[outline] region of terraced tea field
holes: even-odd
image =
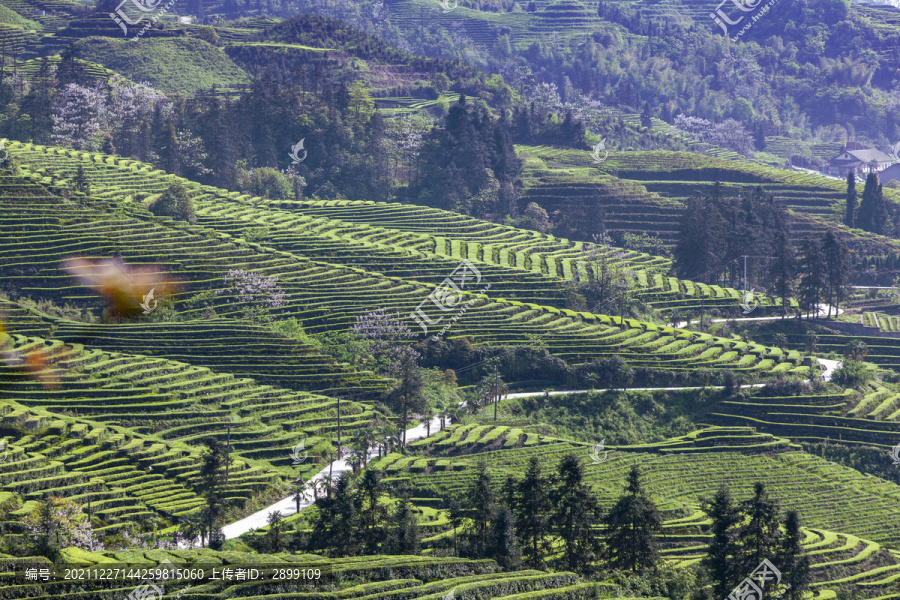
[[[607,227],[612,231],[633,233],[648,232],[673,245],[684,201],[696,192],[710,190],[716,181],[722,182],[727,193],[749,192],[759,186],[787,207],[792,217],[792,233],[795,241],[831,230],[847,241],[851,248],[862,255],[897,254],[900,249],[896,241],[857,230],[850,231],[838,222],[837,215],[842,208],[846,193],[846,183],[806,173],[782,170],[751,163],[745,160],[729,160],[685,152],[612,152],[599,168],[593,164],[590,152],[539,146],[517,146],[517,151],[525,160],[527,193],[523,195],[521,207],[533,200],[550,212],[576,206],[597,206]],[[888,198],[896,202],[900,197],[891,189]]]
[[[668,449],[666,444],[628,447],[607,446],[608,459],[595,465],[591,458],[591,445],[559,442],[440,458],[411,458],[385,457],[383,465],[397,482],[406,479],[417,487],[419,497],[441,498],[442,506],[468,489],[479,461],[485,462],[497,489],[510,473],[520,476],[532,456],[537,456],[548,473],[563,454],[574,452],[583,462],[587,479],[603,508],[608,509],[620,495],[626,476],[632,465],[640,466],[644,483],[652,498],[669,517],[689,515],[700,507],[700,497],[710,497],[722,483],[727,483],[735,497],[748,497],[755,481],[764,481],[770,493],[783,507],[797,509],[807,527],[850,532],[896,549],[900,535],[890,523],[900,522],[900,487],[810,455],[770,445],[750,428],[711,429]],[[391,471],[390,462],[404,462]]]
[[[679,369],[694,363],[712,367],[728,365],[750,371],[789,370],[795,366],[779,350],[627,320],[623,331],[619,319],[556,308],[549,301],[559,297],[558,280],[536,270],[537,255],[558,274],[585,267],[567,256],[578,256],[579,244],[463,218],[455,238],[364,225],[320,217],[316,213],[370,208],[364,203],[299,203],[314,215],[298,215],[288,210],[253,208],[254,199],[192,184],[201,222],[199,226],[177,225],[153,217],[127,199],[139,194],[156,194],[172,179],[157,171],[155,176],[145,167],[104,187],[119,170],[105,162],[83,161],[92,168],[92,199],[72,204],[33,186],[39,182],[52,187],[70,172],[41,166],[29,183],[11,182],[3,199],[46,221],[31,227],[29,237],[8,241],[5,272],[23,293],[49,294],[62,303],[89,298],[90,291],[73,289],[57,265],[68,255],[87,252],[105,254],[114,249],[131,263],[156,264],[197,291],[214,287],[216,279],[225,274],[221,259],[228,255],[228,265],[277,275],[291,298],[289,309],[313,332],[348,326],[356,316],[383,306],[407,315],[420,304],[435,283],[448,276],[459,259],[466,256],[479,265],[476,239],[493,241],[496,247],[483,243],[481,257],[492,257],[481,279],[493,278],[490,295],[470,295],[473,303],[465,319],[456,324],[454,335],[467,335],[481,342],[524,343],[529,335],[543,335],[551,351],[573,362],[608,352],[624,352],[640,365]],[[379,272],[397,252],[433,260],[432,264],[421,262],[399,276]],[[246,242],[222,230],[237,232],[238,225],[267,228],[262,240],[276,248]],[[701,290],[723,302],[739,302],[738,291],[686,283],[685,288]],[[525,291],[510,279],[530,266],[536,283]],[[72,169],[76,161],[39,150],[32,155]],[[660,259],[634,253],[625,257],[637,265],[658,263]],[[216,304],[217,314],[226,317],[235,312],[223,296]],[[534,241],[551,250],[528,255],[516,248],[533,245]],[[650,281],[680,287],[682,283],[655,274]],[[664,295],[650,287],[649,297],[672,297],[672,289]],[[495,284],[501,295],[521,298],[525,302],[493,296]],[[42,251],[36,255],[30,240],[41,240]],[[403,205],[384,206],[399,217]],[[115,219],[104,212],[121,204]],[[299,223],[306,226],[308,235],[297,235]],[[428,226],[454,230],[444,223],[432,223]],[[312,256],[329,258],[329,262],[308,259]]]
[[[129,427],[135,432],[188,443],[197,443],[208,434],[222,434],[230,427],[233,449],[240,455],[269,462],[265,466],[271,469],[290,465],[290,450],[300,439],[307,438],[310,447],[321,442],[322,446],[314,453],[317,460],[322,457],[318,450],[331,450],[331,444],[318,436],[330,438],[337,428],[337,398],[259,384],[253,380],[180,362],[146,356],[86,349],[82,345],[22,336],[12,333],[12,348],[20,352],[40,347],[58,386],[48,389],[31,378],[11,372],[8,380],[1,382],[3,398],[28,407],[39,408],[61,415],[87,418],[110,425]],[[344,426],[350,430],[366,426],[378,415],[369,403],[345,400],[340,407]]]

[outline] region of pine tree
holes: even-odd
[[[467,496],[471,502],[468,516],[470,517],[474,531],[473,538],[475,555],[479,557],[485,557],[488,549],[488,541],[490,526],[495,510],[495,499],[491,484],[491,477],[484,463],[479,463],[475,479]]]
[[[813,238],[807,238],[801,244],[801,252],[802,256],[800,270],[801,276],[800,289],[799,287],[801,308],[805,310],[809,316],[810,312],[814,314],[818,312],[826,282],[824,255],[819,241]]]
[[[548,492],[549,480],[542,475],[540,463],[537,457],[531,457],[522,480],[517,485],[517,500],[514,507],[518,536],[522,544],[525,561],[530,568],[537,569],[542,568],[544,555],[548,553],[550,548],[548,537],[550,530],[549,516],[551,508]]]
[[[359,516],[361,508],[361,498],[351,490],[351,474],[346,472],[339,475],[332,486],[330,494],[318,499],[315,504],[319,510],[317,518],[313,525],[313,532],[309,539],[308,550],[327,550],[338,556],[357,554],[359,546],[358,534],[359,530]]]
[[[503,506],[498,509],[492,528],[489,551],[489,556],[498,563],[501,568],[508,571],[518,567],[521,560],[521,554],[515,534],[515,518],[507,506]]]
[[[724,249],[727,243],[726,223],[720,212],[720,206],[723,200],[722,185],[717,181],[710,195],[700,195],[690,198],[680,220],[678,241],[674,252],[678,273],[685,277],[695,277],[706,283],[714,275],[713,270],[723,262]]]
[[[736,559],[739,555],[739,547],[736,541],[735,527],[740,521],[740,516],[728,489],[724,485],[717,490],[713,497],[702,502],[704,511],[712,521],[712,536],[707,549],[707,556],[703,559],[702,564],[713,583],[713,597],[725,599],[742,577],[739,573],[736,563]]]
[[[856,221],[856,226],[870,232],[882,234],[890,229],[888,208],[883,195],[882,187],[876,174],[870,172],[867,177]]]
[[[421,540],[418,528],[418,523],[408,499],[403,498],[397,507],[391,517],[387,542],[387,551],[391,554],[418,554]]]
[[[786,513],[784,520],[784,532],[778,552],[776,563],[783,574],[782,585],[790,586],[785,595],[785,600],[800,600],[810,583],[810,561],[802,547],[802,535],[800,517],[796,511],[791,510]]]
[[[406,432],[410,413],[415,412],[423,406],[424,398],[422,391],[426,385],[423,375],[416,362],[416,354],[407,351],[401,355],[397,361],[396,370],[397,383],[388,393],[386,397],[391,408],[396,412],[401,414],[403,433],[402,444],[406,446]]]
[[[213,438],[208,438],[202,441],[205,447],[201,457],[199,476],[203,495],[206,503],[204,514],[205,524],[210,542],[210,547],[214,547],[214,542],[218,542],[216,534],[226,506],[225,497],[226,490],[225,479],[226,468],[230,459],[222,445],[219,441]]]
[[[360,533],[365,545],[366,552],[373,554],[377,553],[379,544],[383,537],[382,524],[386,516],[386,510],[379,501],[383,488],[382,480],[383,472],[370,468],[365,470],[359,482],[358,492],[360,496]]]
[[[833,232],[829,231],[825,235],[822,242],[822,249],[825,267],[826,285],[826,297],[829,305],[827,317],[831,318],[832,306],[836,313],[849,292],[851,270],[849,252],[846,243],[835,236]]]
[[[847,176],[847,186],[846,209],[844,221],[845,225],[851,228],[856,227],[857,207],[858,202],[857,197],[855,175],[854,171],[850,170]]]
[[[797,274],[798,264],[795,251],[788,233],[782,232],[777,235],[775,243],[776,258],[770,270],[770,275],[773,280],[776,294],[781,300],[781,307],[782,317],[786,316],[790,298],[794,292],[794,280]]]
[[[634,465],[628,475],[626,493],[619,498],[604,520],[607,527],[606,534],[606,544],[607,560],[612,568],[636,572],[646,570],[655,570],[659,559],[659,547],[655,535],[661,531],[662,521],[659,511],[647,494],[640,481],[641,471]]]
[[[583,467],[575,455],[566,455],[560,461],[555,479],[555,485],[550,497],[554,509],[550,520],[555,532],[563,541],[563,562],[566,568],[575,571],[587,571],[599,552],[600,546],[593,529],[601,519],[597,501],[584,479]]]
[[[741,503],[741,511],[744,515],[745,522],[739,527],[738,536],[742,544],[740,572],[749,574],[765,560],[774,557],[778,550],[780,538],[779,521],[778,516],[779,512],[777,502],[770,498],[763,483],[757,481],[754,485],[754,494],[752,498]]]

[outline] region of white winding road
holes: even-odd
[[[223,531],[226,539],[233,539],[252,530],[267,526],[268,515],[277,510],[285,517],[290,516],[296,513],[296,500],[292,496],[283,499],[267,507],[240,520],[223,527]],[[336,460],[319,471],[310,481],[318,481],[323,479],[331,472],[334,477],[351,469],[345,459]],[[424,422],[406,431],[407,443],[426,437],[426,427]],[[824,366],[823,378],[828,381],[841,361],[817,358],[818,363]],[[696,389],[702,389],[698,387],[656,387],[652,388],[629,388],[629,390],[646,391],[672,391]],[[504,398],[521,398],[533,396],[542,396],[544,392],[507,393]],[[549,391],[549,395],[560,395],[578,393],[584,393],[592,390]],[[438,431],[440,427],[440,418],[434,418],[431,423],[431,431]],[[300,510],[314,504],[309,498],[300,501]],[[378,454],[377,449],[370,448],[368,452],[369,459],[376,458]],[[746,384],[742,388],[760,387],[765,384]],[[593,390],[596,391],[610,391],[618,388],[609,388],[605,390]],[[710,386],[720,388],[723,386]]]
[[[708,322],[713,323],[741,321],[769,321],[796,318],[796,316],[769,316],[765,317],[749,317],[719,318],[709,319]],[[811,318],[819,318],[826,317],[829,313],[829,305],[825,304],[820,304],[817,308],[817,314]],[[689,323],[686,321],[676,323],[672,325],[676,328],[685,328]],[[832,307],[835,315],[843,314],[844,310],[837,307]],[[699,323],[699,320],[691,320],[690,324],[694,324]],[[806,315],[801,315],[801,319],[806,319]]]

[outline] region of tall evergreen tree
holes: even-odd
[[[199,474],[205,503],[204,519],[210,546],[214,547],[220,543],[219,528],[226,507],[225,495],[226,491],[225,477],[226,471],[229,460],[226,450],[219,441],[214,438],[208,438],[202,441],[205,447],[201,455],[200,470]]]
[[[847,175],[847,185],[846,206],[844,222],[845,225],[851,228],[856,227],[857,207],[858,202],[857,198],[855,174],[854,171],[850,170]]]
[[[775,260],[769,273],[773,281],[776,294],[781,300],[781,307],[782,317],[786,316],[790,298],[794,292],[794,280],[797,274],[798,264],[795,251],[787,232],[780,232],[777,237],[775,243]]]
[[[491,485],[492,479],[484,463],[479,463],[475,479],[467,496],[470,502],[470,506],[468,512],[474,529],[472,539],[475,556],[482,557],[486,556],[489,545],[489,534],[496,507],[495,497]]]
[[[801,531],[800,517],[796,511],[791,510],[786,513],[783,524],[784,530],[776,561],[777,566],[783,574],[782,584],[789,587],[786,594],[785,600],[800,600],[810,583],[810,561],[802,547],[803,535]]]
[[[361,497],[353,492],[351,485],[351,474],[346,472],[340,474],[335,481],[330,494],[318,499],[315,504],[319,510],[309,541],[309,550],[325,550],[337,556],[344,556],[359,553],[359,519],[361,508]]]
[[[738,570],[736,558],[739,554],[739,549],[734,528],[740,521],[740,515],[728,489],[724,485],[717,490],[713,497],[702,502],[704,510],[712,522],[711,528],[712,537],[708,545],[707,554],[703,561],[703,565],[713,584],[713,598],[726,598],[733,588],[742,578]]]
[[[375,554],[378,550],[378,544],[382,541],[383,533],[381,525],[386,517],[386,510],[379,501],[383,488],[382,480],[383,472],[370,468],[365,470],[359,482],[358,492],[360,496],[360,516],[359,520],[360,532],[367,553]]]
[[[717,182],[709,196],[701,195],[689,198],[680,222],[678,241],[674,253],[678,271],[681,276],[699,278],[705,282],[709,281],[713,274],[713,270],[723,262],[726,225],[719,212],[718,205],[723,196],[721,185]]]
[[[874,173],[870,172],[867,177],[859,207],[856,225],[864,230],[878,234],[883,234],[890,229],[890,217],[887,204],[884,198],[882,186],[878,181],[878,176]]]
[[[779,511],[777,502],[770,498],[764,484],[757,481],[754,485],[754,493],[753,497],[741,503],[741,511],[744,515],[744,521],[739,528],[738,535],[742,545],[740,573],[749,574],[761,564],[763,560],[775,557],[778,551],[781,533],[780,532]]]
[[[391,516],[386,545],[387,552],[391,554],[418,554],[420,547],[420,535],[416,518],[408,499],[403,498]]]
[[[500,506],[497,511],[496,517],[493,522],[488,555],[494,560],[505,570],[512,570],[518,567],[521,561],[521,554],[515,534],[515,520],[513,514],[507,506]]]
[[[399,357],[395,368],[397,383],[386,395],[389,406],[396,412],[401,414],[403,433],[402,445],[406,446],[406,432],[410,413],[422,408],[425,401],[422,392],[425,386],[425,380],[417,364],[417,355],[411,352],[404,352]]]
[[[824,254],[819,241],[813,238],[808,238],[801,242],[801,252],[802,256],[800,269],[801,279],[799,291],[801,308],[806,311],[808,315],[817,313],[821,302],[826,283],[826,271],[824,259]]]
[[[840,305],[845,299],[849,291],[851,270],[849,251],[845,242],[836,236],[831,230],[825,234],[822,243],[822,249],[825,266],[825,296],[829,305],[827,317],[831,318],[832,306],[837,314]]]
[[[555,531],[563,543],[563,561],[565,568],[576,571],[587,571],[601,549],[594,529],[601,519],[598,503],[589,487],[584,481],[584,472],[583,467],[576,456],[571,454],[563,457],[559,463],[550,499],[554,508],[551,519]]]
[[[659,546],[655,535],[661,531],[662,521],[659,511],[644,489],[640,480],[641,472],[637,466],[633,466],[628,475],[626,493],[619,498],[604,520],[607,527],[606,534],[606,549],[608,562],[613,568],[635,572],[646,570],[655,570],[659,559]]]
[[[538,458],[534,456],[529,461],[524,477],[517,485],[517,500],[513,507],[516,520],[517,533],[523,547],[523,555],[526,563],[530,568],[537,569],[543,567],[543,556],[549,552],[549,539],[550,527],[549,516],[551,509],[549,497],[549,480],[543,476]]]

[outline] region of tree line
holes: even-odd
[[[640,468],[634,465],[627,474],[623,492],[608,510],[602,510],[585,477],[584,464],[573,454],[561,457],[552,474],[545,474],[537,457],[531,457],[520,478],[510,475],[498,484],[485,464],[480,462],[464,494],[446,499],[452,531],[434,551],[470,558],[490,558],[506,571],[523,568],[571,570],[591,577],[602,573],[647,574],[665,578],[660,540],[664,518],[644,487]],[[293,531],[285,531],[279,514],[271,516],[269,529],[252,543],[261,551],[275,552],[287,549],[321,552],[331,556],[378,554],[418,554],[422,548],[416,513],[409,501],[410,488],[390,488],[401,497],[388,500],[388,488],[380,471],[369,469],[357,478],[346,472],[329,482],[315,500],[316,510],[308,523],[301,522]],[[725,486],[701,502],[712,523],[707,526],[711,537],[706,554],[694,575],[692,600],[723,598],[766,559],[782,573],[781,582],[786,599],[799,600],[810,583],[809,560],[802,549],[801,520],[795,511],[782,512],[762,483],[755,483],[751,497],[737,502]]]
[[[810,237],[801,241],[798,254],[791,239],[790,218],[784,206],[760,187],[740,195],[728,195],[721,183],[716,182],[710,192],[690,197],[680,219],[678,240],[674,253],[676,269],[682,277],[706,283],[725,283],[731,287],[742,288],[745,259],[748,270],[747,289],[769,289],[775,297],[780,298],[782,314],[787,316],[790,298],[797,294],[801,312],[815,315],[823,304],[828,304],[827,317],[849,297],[852,274],[851,256],[846,242],[830,230],[818,238]]]

